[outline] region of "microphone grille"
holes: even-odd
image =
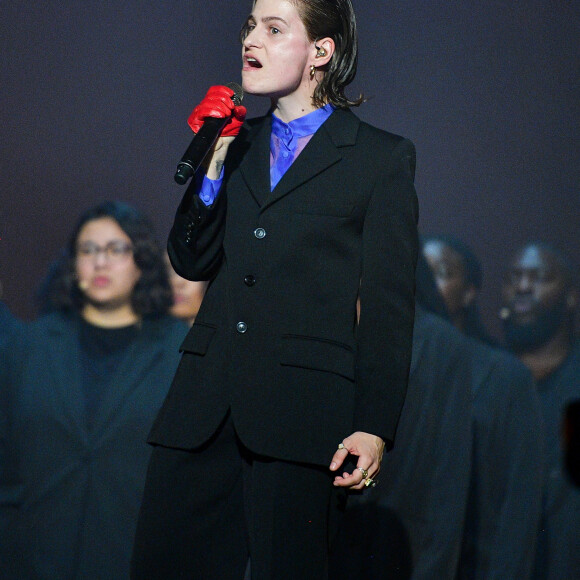
[[[227,87],[234,91],[234,93],[231,98],[236,106],[240,105],[242,101],[244,96],[244,92],[241,86],[235,82],[231,82],[226,84]]]

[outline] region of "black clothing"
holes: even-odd
[[[178,347],[187,331],[187,325],[168,316],[144,320],[116,369],[98,383],[103,390],[88,422],[83,387],[83,374],[80,338],[82,325],[79,317],[53,313],[32,323],[20,334],[0,372],[0,448],[5,458],[0,467],[0,577],[4,580],[27,580],[96,578],[119,579],[128,578],[130,556],[150,449],[146,444],[146,436],[165,395],[178,362]]]
[[[321,466],[326,470],[339,442],[357,430],[381,436],[391,447],[407,387],[414,311],[414,275],[417,252],[417,201],[413,183],[415,156],[411,142],[363,123],[349,110],[335,110],[321,126],[275,187],[270,191],[270,116],[247,122],[227,153],[223,186],[212,208],[205,207],[191,186],[179,208],[169,237],[168,252],[175,271],[187,279],[212,279],[192,328],[182,346],[183,356],[169,394],[151,432],[150,442],[158,446],[151,464],[166,465],[173,454],[161,448],[198,449],[212,437],[229,412],[241,444],[255,455],[302,467],[294,485],[301,490],[310,481],[312,497],[330,497],[332,477],[318,478]],[[136,547],[136,571],[168,527],[161,510],[151,504],[170,502],[169,496],[194,493],[188,470],[184,469],[182,478],[176,476],[171,487],[148,477]],[[296,525],[287,546],[304,546],[290,555],[315,575],[327,555],[321,551],[312,556],[304,530]],[[299,497],[284,495],[284,487],[273,488],[252,506],[253,515],[262,518],[276,516],[276,506],[284,501],[287,514]],[[189,540],[189,525],[174,526],[173,536],[180,545]],[[161,567],[138,578],[164,577]],[[357,326],[356,304],[359,294],[362,306],[360,321]],[[252,553],[252,573],[263,568]],[[181,572],[186,575],[194,573],[185,561]],[[318,506],[327,512],[327,499]],[[305,563],[314,556],[311,568]]]
[[[345,492],[332,486],[333,474],[326,468],[281,461],[256,455],[243,446],[235,432],[232,420],[229,416],[224,424],[203,448],[194,452],[155,447],[150,462],[140,521],[136,536],[135,553],[140,555],[132,565],[132,577],[153,580],[199,579],[242,580],[251,553],[252,578],[279,580],[320,580],[328,576],[326,557],[321,557],[329,551],[329,532],[342,513]],[[173,494],[148,496],[150,490],[170,488]],[[154,532],[142,524],[152,521],[160,522]],[[153,532],[156,541],[149,541]],[[180,530],[190,530],[186,535]]]
[[[417,307],[414,327],[412,364],[407,394],[398,429],[396,446],[383,459],[378,486],[359,497],[352,497],[333,552],[331,578],[418,580],[451,579],[455,576],[462,538],[471,464],[472,395],[471,390],[471,344],[455,328],[438,317]]]
[[[539,519],[543,458],[543,429],[538,400],[530,373],[517,359],[466,337],[439,318],[417,309],[413,342],[413,358],[408,391],[397,434],[397,445],[384,459],[378,487],[349,505],[332,560],[334,577],[403,579],[428,580],[530,578]]]
[[[535,576],[537,580],[555,580],[580,578],[580,489],[572,485],[564,470],[561,427],[565,409],[568,403],[580,397],[580,342],[576,342],[563,364],[546,378],[538,382],[538,389],[547,432],[547,453],[548,467],[544,489],[542,522],[538,548]]]
[[[464,536],[458,578],[465,579],[497,580],[512,579],[524,580],[530,577],[533,565],[541,507],[541,489],[545,466],[544,457],[544,429],[539,402],[531,374],[515,357],[472,340],[473,398],[473,449],[472,470]]]
[[[81,320],[79,339],[80,343],[82,374],[82,385],[86,406],[86,419],[90,430],[98,407],[109,386],[110,378],[123,362],[127,351],[139,334],[138,324],[119,328],[106,328],[98,327]]]
[[[255,453],[290,461],[326,465],[340,441],[355,430],[381,435],[390,447],[404,400],[410,364],[414,305],[414,276],[417,251],[417,200],[413,184],[414,152],[411,142],[362,123],[351,111],[335,110],[315,134],[270,194],[269,160],[271,117],[254,120],[231,145],[225,165],[225,182],[211,210],[195,197],[193,206],[179,207],[167,247],[175,270],[187,279],[204,279],[215,273],[195,322],[183,344],[184,355],[168,397],[151,433],[151,443],[188,450],[202,444],[214,433],[230,408],[240,440]],[[362,306],[360,321],[356,327],[356,301],[359,294]],[[248,286],[244,281],[250,273],[256,282]],[[197,388],[190,388],[194,376]]]

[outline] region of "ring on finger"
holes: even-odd
[[[357,467],[358,470],[361,471],[364,480],[365,479],[368,477],[368,471],[365,469],[361,467]]]
[[[364,483],[365,487],[372,487],[374,488],[378,484],[378,480],[376,480],[376,481],[371,478],[367,478]]]

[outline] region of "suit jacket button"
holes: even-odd
[[[256,280],[254,276],[252,275],[248,275],[244,277],[244,282],[246,285],[251,287],[252,286],[256,283]]]
[[[256,238],[261,239],[262,239],[266,236],[266,232],[264,228],[259,227],[254,230],[254,234]]]
[[[236,324],[236,328],[237,332],[242,334],[246,332],[247,330],[247,325],[245,322],[241,321]]]

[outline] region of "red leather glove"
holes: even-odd
[[[196,106],[188,119],[188,124],[195,133],[199,132],[205,118],[209,117],[220,118],[229,118],[228,122],[222,130],[220,136],[224,137],[233,136],[237,136],[244,121],[246,114],[246,108],[240,105],[234,105],[231,98],[234,94],[233,90],[225,86],[211,86],[200,104]]]

